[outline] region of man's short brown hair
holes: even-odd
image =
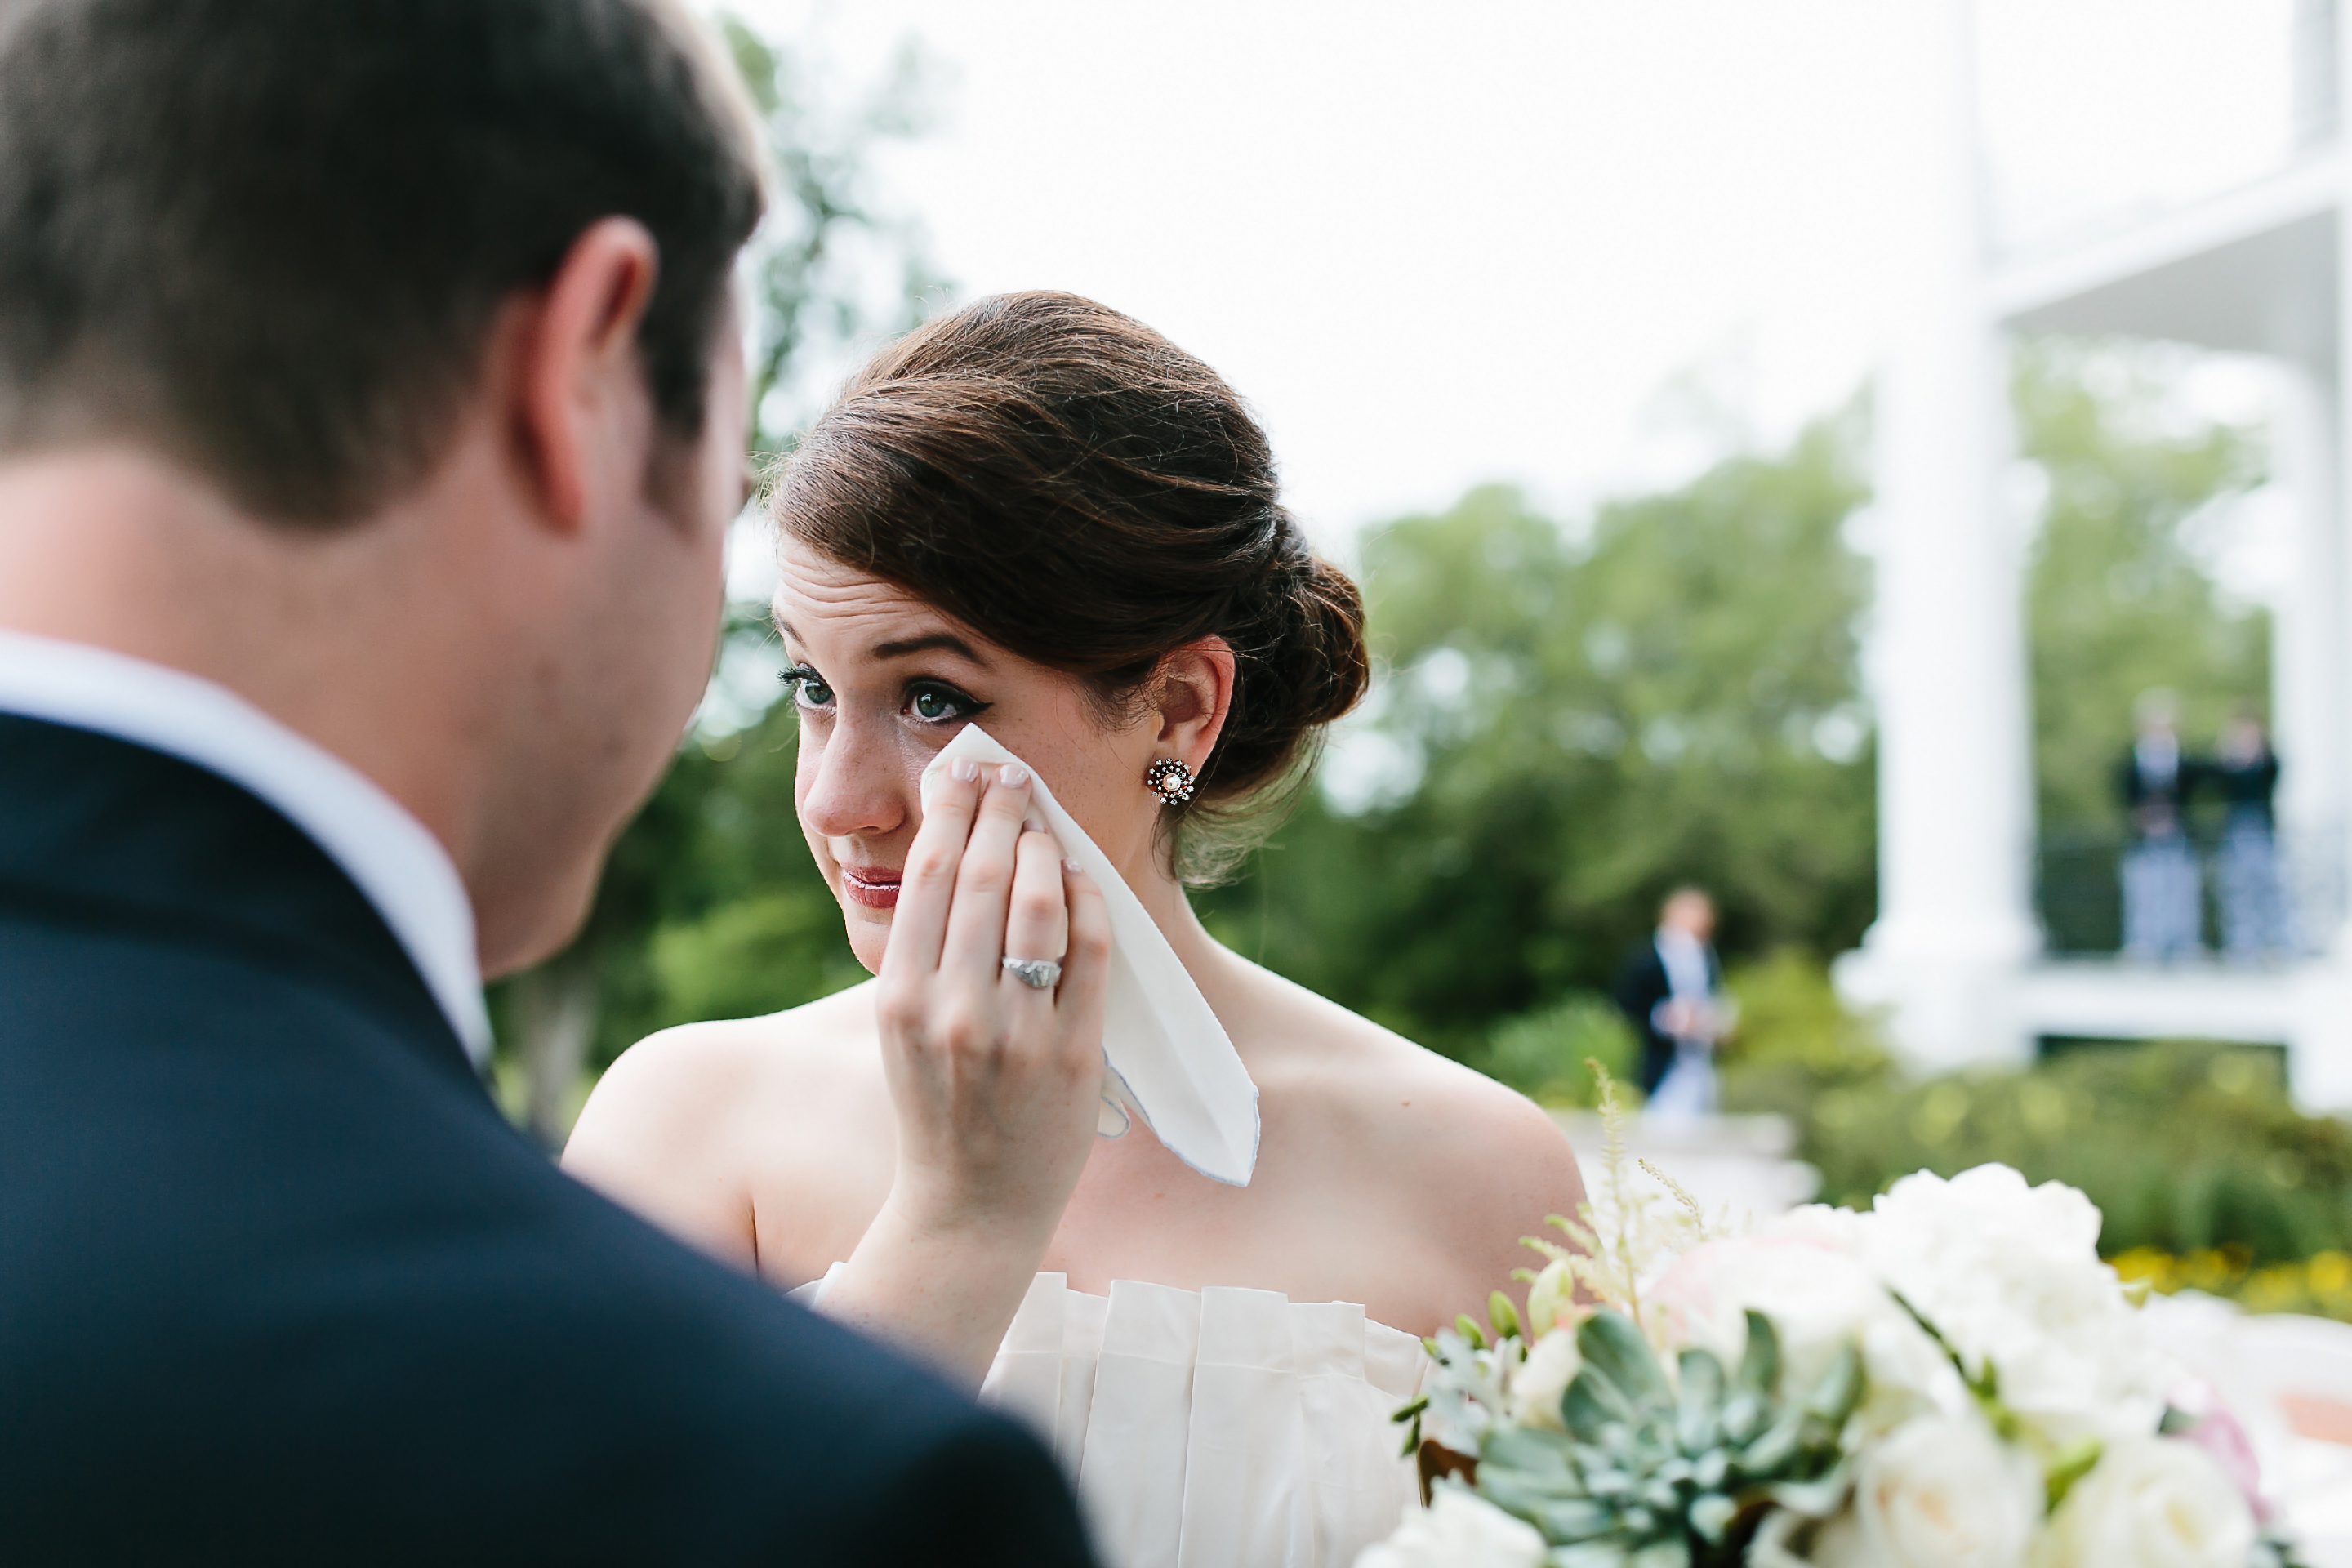
[[[761,213],[758,153],[735,87],[671,0],[19,0],[0,4],[0,452],[116,437],[157,447],[211,478],[241,507],[279,521],[327,524],[365,514],[437,461],[501,300],[549,279],[583,230],[611,215],[640,220],[660,246],[660,277],[638,336],[650,394],[664,426],[686,437],[700,431],[709,356],[735,256]]]

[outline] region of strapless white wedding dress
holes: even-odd
[[[1389,1535],[1416,1495],[1416,1473],[1390,1415],[1417,1394],[1427,1358],[1414,1336],[1367,1319],[1360,1305],[1292,1302],[1277,1291],[1213,1287],[1199,1291],[1119,1279],[1106,1298],[1070,1289],[1059,1272],[1036,1276],[984,1381],[981,1398],[1028,1423],[1048,1443],[1072,1479],[1106,1568],[1349,1568],[1360,1549]],[[824,1289],[820,1279],[792,1293],[806,1303]]]

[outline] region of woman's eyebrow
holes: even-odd
[[[940,650],[951,652],[983,668],[988,668],[988,662],[965,639],[950,633],[940,632],[908,639],[886,642],[875,646],[871,651],[872,657],[882,659],[892,659],[927,651]]]

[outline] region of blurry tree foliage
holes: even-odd
[[[944,289],[911,221],[878,209],[866,189],[873,149],[880,142],[919,136],[929,129],[926,109],[933,89],[925,56],[909,43],[894,57],[888,75],[858,103],[835,107],[814,93],[811,74],[793,55],[736,17],[721,15],[720,26],[765,123],[775,180],[770,215],[747,251],[754,340],[751,364],[754,455],[771,459],[787,450],[811,406],[831,390],[807,380],[845,371],[842,353],[871,336],[910,327],[914,304]]]
[[[2121,833],[2116,774],[2133,735],[2133,701],[2145,689],[2166,686],[2180,697],[2185,742],[2209,748],[2232,703],[2263,700],[2269,691],[2269,616],[2258,608],[2229,603],[2198,556],[2187,526],[2201,509],[2261,481],[2266,455],[2254,432],[2188,416],[2176,393],[2177,355],[2111,343],[2042,339],[2019,352],[2014,383],[2022,449],[2047,479],[2046,510],[2028,569],[2028,606],[2039,818],[2045,834]]]
[[[1858,409],[1810,426],[1783,452],[1734,456],[1669,493],[1604,504],[1580,536],[1500,488],[1475,491],[1445,515],[1402,520],[1366,541],[1365,579],[1381,679],[1370,706],[1337,744],[1331,787],[1308,800],[1235,885],[1202,896],[1204,916],[1235,948],[1423,1042],[1476,1060],[1497,1019],[1550,1010],[1609,981],[1674,884],[1693,879],[1714,889],[1724,910],[1723,942],[1735,951],[1790,942],[1832,952],[1855,941],[1872,915],[1874,794],[1855,639],[1868,574],[1842,531],[1862,496]]]

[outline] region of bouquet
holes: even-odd
[[[2291,1549],[2266,1531],[2251,1449],[2239,1427],[2150,1346],[2126,1290],[2095,1252],[2101,1215],[2079,1191],[1988,1164],[1947,1180],[1924,1172],[1898,1182],[1866,1213],[1813,1205],[1738,1236],[1651,1166],[1664,1193],[1631,1190],[1614,1097],[1603,1087],[1608,1138],[1598,1202],[1554,1223],[1569,1243],[1529,1239],[1548,1261],[1529,1280],[1525,1320],[1497,1290],[1484,1326],[1465,1316],[1427,1343],[1435,1363],[1423,1398],[1397,1414],[1422,1461],[1428,1504],[1358,1561],[1364,1568],[2289,1568]]]

